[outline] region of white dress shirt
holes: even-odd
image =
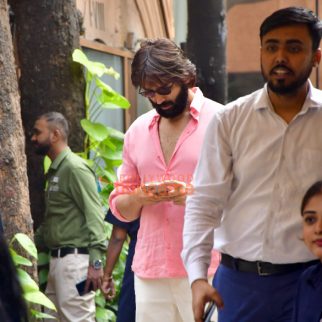
[[[184,245],[182,256],[191,282],[199,278],[205,278],[212,248],[237,258],[252,261],[265,261],[275,263],[290,263],[310,261],[314,258],[301,239],[301,225],[300,204],[305,192],[312,183],[322,179],[322,91],[316,89],[310,84],[309,91],[302,109],[289,124],[275,113],[269,99],[266,87],[227,105],[225,109],[215,115],[208,127],[198,165],[194,174],[194,193],[187,199],[183,237]]]

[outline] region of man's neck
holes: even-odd
[[[279,115],[282,118],[289,124],[292,120],[299,112],[302,108],[306,98],[309,87],[309,83],[308,82],[305,84],[294,93],[286,94],[280,95],[282,94],[277,94],[268,89],[268,93],[269,97],[274,109],[275,113]]]
[[[60,143],[62,144],[57,144],[57,145],[52,147],[48,153],[47,155],[51,160],[53,162],[63,150],[64,150],[69,146],[65,143]]]

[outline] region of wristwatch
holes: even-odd
[[[98,259],[99,260],[94,260],[92,263],[92,265],[95,270],[98,270],[102,268],[103,266],[102,260]]]

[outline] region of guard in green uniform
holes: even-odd
[[[36,120],[33,130],[32,140],[36,153],[48,156],[52,162],[47,175],[46,202],[46,211],[44,221],[35,234],[37,249],[48,249],[50,253],[50,266],[46,293],[56,305],[58,311],[57,318],[61,321],[78,322],[95,321],[95,312],[94,291],[100,288],[103,274],[101,257],[106,250],[105,237],[103,225],[104,216],[99,199],[95,176],[84,160],[73,153],[68,146],[67,140],[68,136],[68,123],[62,114],[55,112],[50,112],[41,116]]]

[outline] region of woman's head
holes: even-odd
[[[302,233],[303,231],[303,239],[306,245],[313,254],[322,260],[322,181],[318,181],[311,186],[307,191],[303,198],[301,206],[301,213],[303,220]]]

